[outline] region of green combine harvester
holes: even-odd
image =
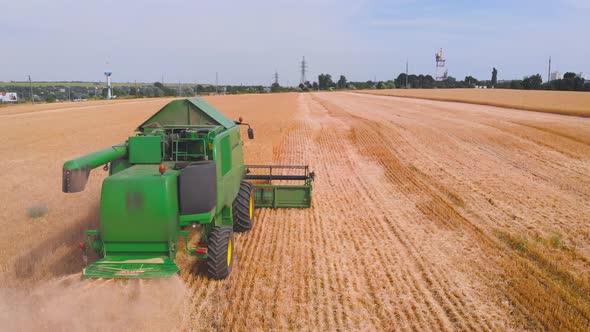
[[[124,143],[66,162],[63,167],[63,192],[70,193],[83,191],[92,169],[102,166],[110,172],[102,185],[100,208],[100,228],[86,231],[86,241],[80,244],[86,261],[88,249],[94,250],[102,258],[82,270],[85,277],[113,278],[164,278],[180,271],[173,261],[178,253],[180,238],[184,239],[186,253],[206,260],[207,274],[214,279],[224,279],[231,273],[233,259],[233,233],[249,231],[254,225],[254,207],[285,208],[307,208],[311,206],[312,183],[314,176],[307,166],[280,166],[244,165],[242,142],[239,127],[246,124],[249,139],[253,139],[254,133],[249,125],[240,121],[231,121],[202,99],[193,98],[171,102],[138,127],[136,136],[132,136]],[[201,237],[195,245],[190,245],[189,230],[201,226]]]

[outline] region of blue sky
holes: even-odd
[[[0,52],[0,81],[22,80],[30,73],[35,80],[101,80],[104,70],[113,70],[113,81],[156,81],[213,83],[217,71],[221,84],[269,84],[276,68],[282,85],[297,85],[299,80],[298,63],[305,54],[309,67],[308,78],[317,79],[318,73],[345,74],[349,80],[392,79],[405,69],[406,58],[410,63],[410,72],[434,75],[434,52],[442,47],[445,52],[449,74],[462,80],[467,74],[482,79],[490,79],[492,66],[498,67],[500,79],[512,79],[536,73],[546,76],[548,56],[552,56],[554,70],[590,73],[590,0],[436,1],[424,0],[359,1],[311,0],[287,1],[178,1],[62,1],[0,0],[2,41]]]

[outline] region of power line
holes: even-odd
[[[31,77],[29,74],[28,77],[30,88],[31,97],[32,105],[34,105],[34,99],[32,83]]]
[[[308,69],[306,62],[305,57],[304,55],[300,65],[301,71],[301,79],[300,83],[304,85],[307,80],[306,79],[306,73],[307,67]]]
[[[405,86],[406,90],[408,87],[408,82],[409,66],[409,60],[407,60],[406,63],[406,71]]]
[[[549,57],[548,67],[548,71],[547,82],[551,81],[550,80],[551,68],[551,57]]]

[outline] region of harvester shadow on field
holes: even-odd
[[[189,265],[189,273],[195,276],[206,276],[207,274],[207,267],[205,263],[204,265],[204,260],[199,260],[197,259]]]
[[[42,280],[78,273],[81,271],[84,266],[81,252],[77,244],[84,241],[84,233],[86,229],[93,228],[98,225],[99,213],[99,209],[98,204],[94,204],[88,211],[87,215],[64,227],[56,234],[46,239],[33,248],[29,251],[15,259],[11,269],[7,270],[7,278],[22,286],[30,284],[34,284]],[[92,256],[88,258],[91,261],[97,258]]]

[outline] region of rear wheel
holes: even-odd
[[[233,261],[233,231],[231,227],[225,226],[215,226],[208,237],[208,244],[207,273],[210,278],[215,279],[225,279],[231,272]]]
[[[253,188],[251,183],[247,182],[241,182],[239,191],[237,196],[232,205],[233,215],[234,231],[239,232],[245,232],[251,230],[254,223],[254,203]]]

